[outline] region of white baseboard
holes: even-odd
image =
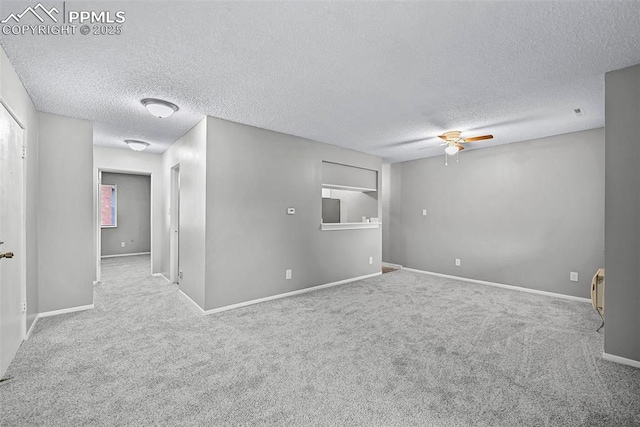
[[[80,306],[63,309],[52,311],[40,313],[37,315],[30,327],[25,336],[25,340],[29,338],[36,324],[40,318],[53,316],[80,311],[82,311],[94,308],[94,304],[89,304],[91,305]]]
[[[149,255],[152,253],[150,252],[141,252],[139,253],[130,253],[122,254],[106,255],[102,255],[101,258],[108,258],[123,257],[130,256],[145,255]]]
[[[54,316],[62,314],[70,313],[80,311],[82,311],[94,308],[94,304],[89,304],[91,305],[87,305],[74,307],[47,312],[39,313],[37,317],[39,318],[46,317]]]
[[[603,359],[609,361],[634,367],[636,368],[640,368],[640,361],[635,360],[613,355],[603,352]]]
[[[198,309],[201,313],[205,313],[205,311],[190,297],[186,294],[180,289],[178,289],[179,293],[181,294]]]
[[[306,293],[311,292],[330,287],[336,286],[361,280],[381,275],[381,272],[375,273],[325,284],[302,289],[290,292],[275,295],[239,303],[209,310],[204,310],[203,314],[207,315],[243,307],[264,302]]]
[[[160,277],[164,278],[167,282],[171,283],[171,281],[162,273],[153,273],[152,276],[156,277]]]
[[[558,298],[582,302],[591,303],[591,300],[587,298],[578,297],[556,293],[538,290],[522,287],[498,283],[479,280],[462,277],[443,274],[410,268],[404,267],[403,270],[446,278],[485,285],[509,289],[524,292],[548,296]]]
[[[30,336],[36,324],[40,317],[40,315],[37,315],[30,327],[26,334],[24,339],[26,340],[29,339]]]
[[[383,262],[380,264],[384,267],[386,267],[398,269],[402,269],[403,267],[402,265],[385,262]]]

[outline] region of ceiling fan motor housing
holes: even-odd
[[[446,138],[447,143],[448,142],[452,142],[456,143],[461,141],[461,136],[460,138],[461,132],[459,131],[448,131],[443,134]]]

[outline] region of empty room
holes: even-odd
[[[640,124],[640,1],[165,1],[1,1],[0,10],[0,426],[278,425],[305,426],[636,426],[640,424]]]

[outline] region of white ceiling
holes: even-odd
[[[529,1],[330,2],[65,2],[66,9],[126,11],[122,35],[25,36],[1,35],[0,41],[39,110],[94,121],[95,145],[125,148],[124,139],[143,139],[153,144],[147,151],[162,152],[205,116],[209,115],[375,154],[393,162],[443,154],[436,135],[448,130],[461,130],[465,136],[492,133],[496,139],[474,143],[477,148],[604,126],[604,72],[640,63],[640,1]],[[154,119],[138,102],[145,97],[157,97],[176,103],[181,109],[169,119]],[[0,3],[0,20],[38,1]],[[62,11],[62,2],[46,2],[46,6],[57,5]],[[575,107],[583,109],[583,116],[574,115]]]

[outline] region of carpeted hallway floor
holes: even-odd
[[[95,310],[40,319],[28,341],[24,342],[7,373],[14,379],[0,385],[0,426],[200,425],[463,426],[573,426],[640,426],[640,370],[601,359],[603,339],[596,331],[601,319],[587,304],[407,272],[401,270],[358,282],[204,317],[163,278],[149,276],[149,256],[104,259],[103,282],[95,286]]]

